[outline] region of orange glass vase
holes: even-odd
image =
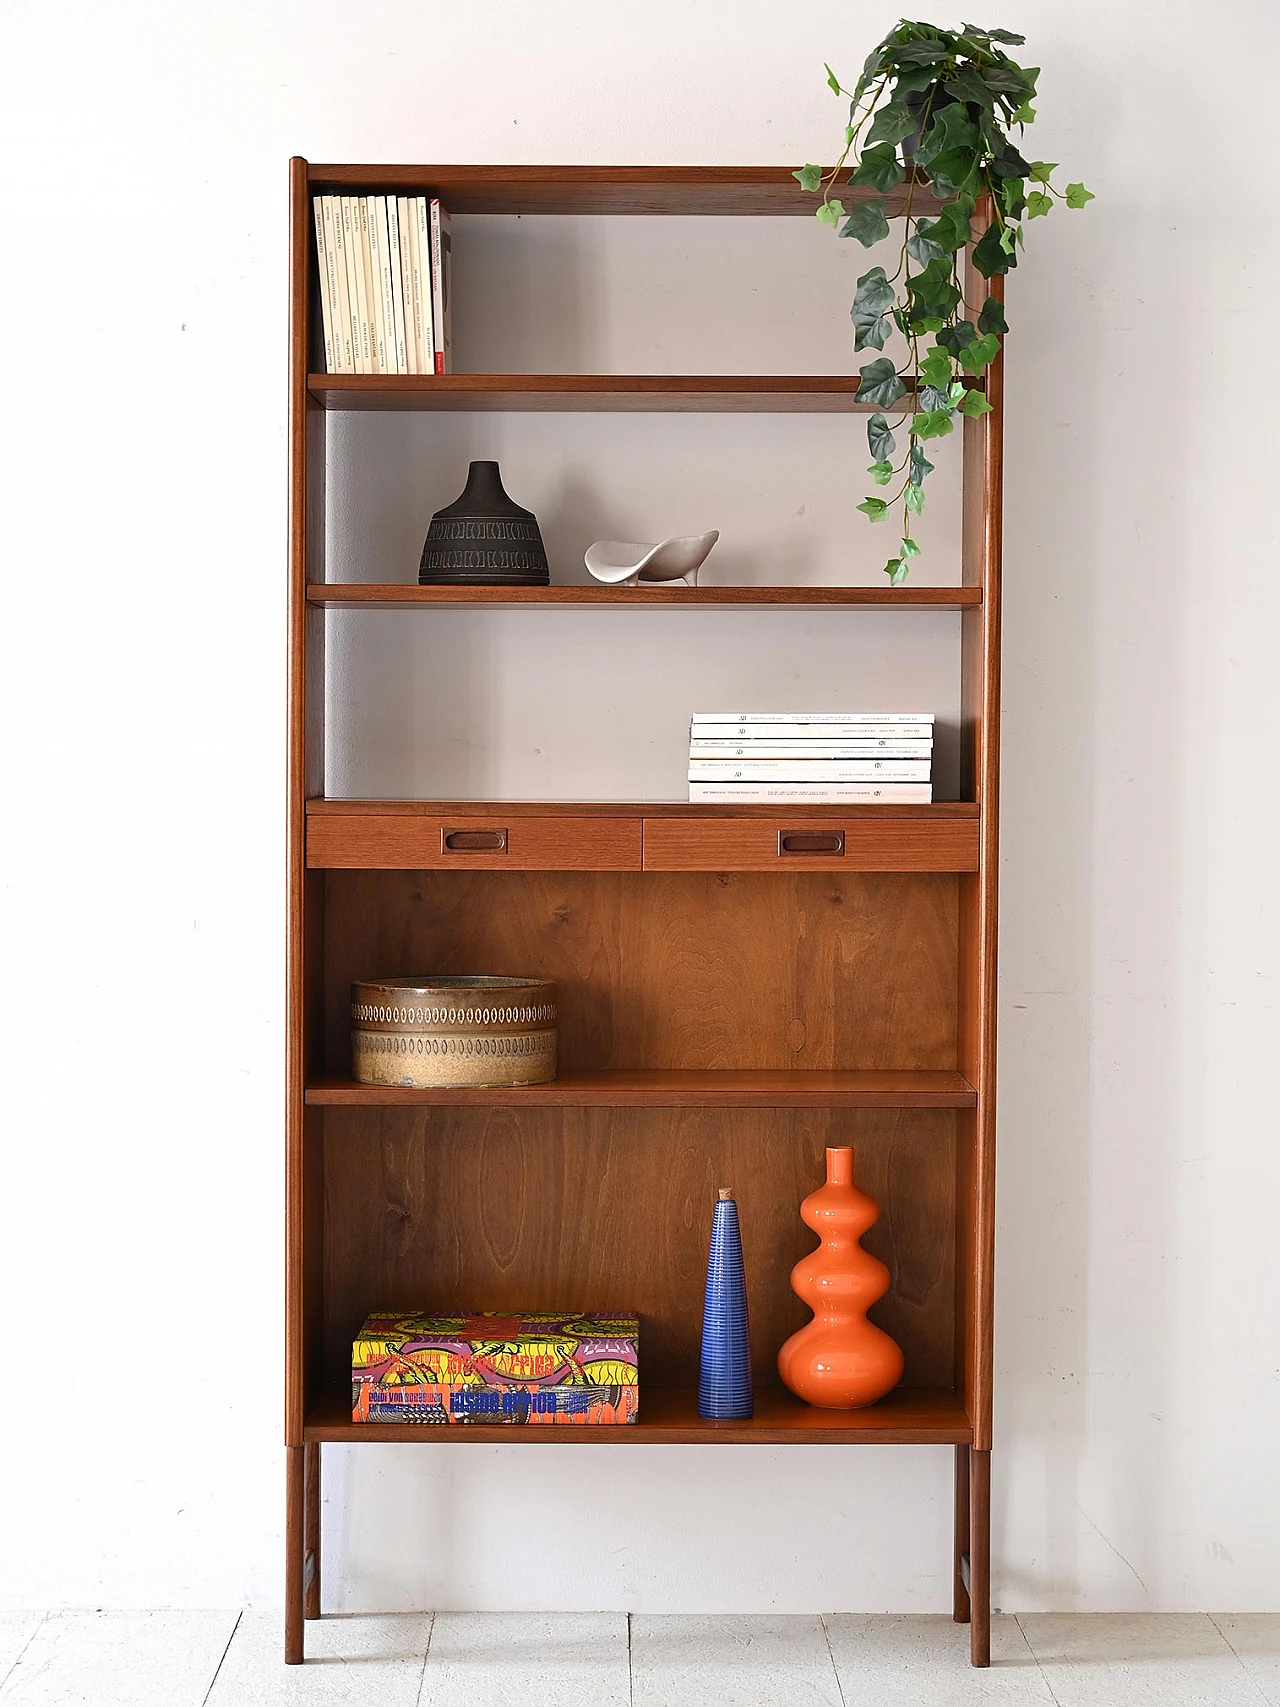
[[[887,1266],[860,1246],[861,1235],[878,1220],[878,1204],[853,1185],[853,1149],[848,1147],[827,1148],[827,1182],[803,1201],[800,1212],[805,1223],[820,1236],[821,1244],[792,1268],[791,1288],[814,1311],[814,1319],[787,1340],[777,1356],[780,1379],[794,1394],[816,1407],[855,1409],[880,1400],[901,1379],[904,1357],[897,1343],[866,1319],[866,1309],[885,1294],[891,1280]]]

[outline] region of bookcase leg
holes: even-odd
[[[953,1619],[964,1624],[970,1620],[970,1601],[967,1579],[969,1568],[970,1535],[970,1449],[965,1444],[955,1447],[954,1498],[953,1599]]]
[[[970,1453],[970,1566],[968,1587],[971,1611],[971,1664],[977,1668],[990,1665],[990,1451],[972,1449]]]
[[[320,1564],[321,1560],[321,1445],[315,1441],[304,1446],[305,1478],[304,1609],[305,1618],[309,1620],[319,1619],[321,1612],[320,1602],[321,1588]]]
[[[285,1664],[301,1664],[304,1658],[303,1618],[304,1614],[304,1521],[305,1485],[304,1447],[290,1445],[286,1450],[286,1535]]]

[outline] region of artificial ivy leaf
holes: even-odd
[[[999,61],[982,67],[981,74],[988,87],[995,93],[1031,96],[1034,92],[1040,68],[1021,68],[1005,57]]]
[[[866,514],[872,522],[882,520],[887,513],[888,505],[886,501],[869,495],[863,502],[856,506],[857,510]]]
[[[896,102],[908,93],[922,94],[936,82],[937,68],[935,64],[923,64],[918,66],[906,66],[895,68],[895,78],[893,98]]]
[[[907,577],[908,567],[900,557],[894,557],[887,562],[883,570],[888,575],[891,587],[896,587]]]
[[[847,148],[853,141],[856,134],[856,127],[853,123],[845,126],[845,144]]]
[[[954,196],[969,193],[976,188],[978,180],[978,152],[974,149],[956,149],[935,157],[928,163],[928,175],[936,191],[945,196]]]
[[[904,563],[908,563],[913,558],[920,554],[921,548],[913,539],[906,537],[901,540],[900,553]]]
[[[889,144],[880,144],[863,150],[859,164],[849,180],[851,185],[866,185],[882,192],[892,189],[903,181],[905,174],[899,162],[896,148]]]
[[[1027,207],[1027,199],[1024,193],[1024,183],[1022,179],[1006,178],[1000,182],[1000,195],[1006,216],[1011,219],[1019,219]]]
[[[819,223],[835,228],[845,213],[843,203],[837,199],[828,199],[816,211],[816,216]]]
[[[1051,196],[1043,192],[1033,191],[1027,199],[1027,215],[1029,219],[1046,216],[1052,209],[1053,201]]]
[[[920,377],[927,385],[945,388],[950,385],[952,378],[952,356],[945,346],[936,345],[926,356],[920,365]]]
[[[821,187],[822,171],[820,166],[812,164],[806,164],[800,169],[793,171],[792,176],[797,179],[804,191],[815,192]]]
[[[908,512],[919,514],[923,512],[925,504],[925,495],[923,489],[920,485],[908,483],[904,492],[905,507]]]
[[[976,389],[969,389],[959,406],[961,415],[971,418],[977,418],[992,410],[992,406],[982,392]]]
[[[824,63],[824,68],[827,74],[827,81],[834,94],[840,95],[841,87],[838,79],[830,66]]]
[[[889,483],[893,475],[893,464],[887,460],[882,460],[869,465],[868,471],[873,477],[876,484],[883,486]]]
[[[1006,224],[1000,232],[1000,247],[1006,254],[1011,256],[1017,240],[1021,233],[1020,228],[1016,229]]]
[[[906,389],[891,358],[882,357],[877,360],[860,368],[860,384],[856,397],[856,401],[869,402],[886,407],[893,406],[905,393]]]
[[[869,449],[873,457],[878,461],[889,460],[893,455],[896,447],[894,436],[884,415],[876,412],[869,418],[867,432]]]
[[[878,110],[866,138],[868,146],[881,142],[896,145],[917,128],[917,119],[903,102],[891,101]]]
[[[929,413],[939,409],[948,410],[951,405],[948,385],[941,386],[927,385],[922,388],[919,399],[919,407],[924,412]]]
[[[993,222],[974,247],[972,256],[975,267],[985,277],[989,278],[996,275],[1007,273],[1017,263],[1004,249],[1001,242],[1001,229],[997,223]]]
[[[841,232],[841,237],[854,237],[865,247],[869,247],[889,236],[889,230],[884,203],[877,199],[858,204],[854,208]]]
[[[1058,163],[1054,162],[1037,161],[1030,164],[1028,176],[1032,181],[1045,184],[1049,182],[1052,173],[1057,167]]]
[[[909,473],[909,484],[916,486],[921,485],[926,476],[934,471],[934,465],[927,460],[919,444],[912,444]]]
[[[916,156],[923,166],[938,156],[959,150],[976,151],[979,143],[978,129],[968,117],[966,107],[961,103],[954,103],[935,111],[917,146]]]
[[[978,331],[982,333],[996,333],[1005,334],[1009,330],[1002,304],[993,296],[988,295],[977,321]]]
[[[972,341],[960,354],[959,359],[961,367],[967,374],[978,375],[993,361],[999,352],[1000,342],[998,335],[994,333],[989,333]]]
[[[954,355],[958,355],[976,336],[974,325],[967,320],[962,320],[956,324],[945,328],[938,333],[937,343]]]
[[[908,335],[910,331],[910,324],[905,310],[899,305],[895,305],[891,315],[895,324],[904,335]]]
[[[937,242],[933,241],[932,233],[935,222],[923,220],[917,222],[914,234],[909,238],[906,245],[908,256],[922,267],[943,255],[944,251]]]
[[[936,408],[925,412],[915,414],[912,419],[911,428],[913,437],[923,440],[945,436],[953,430],[952,414],[948,408]]]
[[[944,328],[945,321],[943,316],[934,314],[921,315],[917,313],[908,316],[908,333],[927,334],[940,332]]]
[[[934,241],[946,251],[954,252],[966,244],[970,237],[970,221],[974,206],[973,197],[968,195],[960,195],[943,206],[931,232]]]
[[[997,42],[1008,45],[1024,45],[1026,40],[1025,36],[1002,29],[992,29],[988,34],[991,41]],[[966,25],[966,30],[970,27]]]
[[[958,99],[965,102],[973,102],[990,109],[994,106],[995,96],[975,69],[962,65],[946,83],[945,87]]]
[[[876,47],[867,57],[853,95],[855,104],[860,98],[869,84],[883,64],[883,53],[881,47]]]
[[[893,286],[888,282],[883,267],[877,266],[859,278],[851,313],[856,334],[855,349],[862,349],[869,344],[879,349],[883,349],[891,324],[887,317],[887,310],[893,305],[895,294]]]
[[[1072,209],[1082,209],[1090,200],[1095,199],[1093,192],[1089,192],[1081,182],[1074,182],[1067,185],[1065,195],[1066,205]]]
[[[929,263],[921,272],[907,277],[906,286],[910,301],[910,313],[913,326],[920,327],[921,318],[941,317],[944,322],[961,299],[961,293],[954,281],[952,263],[949,257],[941,257]]]
[[[1028,102],[1024,100],[1014,111],[1011,116],[1011,121],[1023,125],[1035,122],[1035,108]]]

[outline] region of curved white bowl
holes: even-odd
[[[594,543],[586,552],[584,562],[593,577],[605,584],[656,585],[681,580],[696,586],[697,572],[720,536],[717,529],[700,535],[675,537],[653,544],[608,540]]]

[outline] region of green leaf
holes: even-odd
[[[872,476],[876,484],[883,486],[889,484],[893,476],[894,469],[891,461],[883,460],[871,464],[867,470]]]
[[[853,185],[866,185],[884,193],[895,187],[903,181],[905,175],[895,148],[887,143],[863,149],[859,163],[848,182]]]
[[[878,462],[892,458],[896,448],[894,436],[884,415],[876,412],[869,419],[867,429],[868,442],[870,453]]]
[[[979,332],[1005,334],[1009,330],[1002,304],[993,296],[988,295],[979,316],[977,324]]]
[[[909,473],[908,479],[911,485],[918,486],[922,484],[927,475],[934,471],[934,465],[927,460],[919,444],[912,444]]]
[[[887,562],[883,570],[888,575],[891,587],[896,587],[906,578],[908,571],[908,566],[902,562],[901,557],[894,557]]]
[[[1003,247],[1001,240],[1001,228],[993,221],[974,247],[972,256],[975,267],[985,278],[1007,273],[1017,262]]]
[[[989,40],[1008,45],[1024,45],[1026,40],[1025,36],[1002,29],[995,29],[988,32]],[[964,29],[969,30],[967,24]]]
[[[973,102],[990,109],[994,106],[995,96],[975,69],[963,65],[944,83],[944,87],[959,100],[966,102]]]
[[[953,430],[952,411],[947,408],[936,408],[913,416],[911,426],[912,435],[917,439],[926,440],[947,435]]]
[[[913,539],[906,537],[901,542],[900,552],[904,562],[908,562],[920,554],[921,548]]]
[[[958,355],[976,336],[973,324],[965,319],[952,326],[946,327],[938,333],[937,343],[954,355]]]
[[[960,405],[960,413],[969,418],[977,418],[992,410],[992,406],[983,393],[979,390],[971,388],[967,390],[965,396]]]
[[[1040,68],[1023,68],[1006,58],[998,62],[983,66],[981,74],[988,87],[995,93],[1016,95],[1028,99],[1034,91]]]
[[[891,358],[883,357],[860,368],[860,384],[855,400],[877,404],[883,407],[890,407],[905,394],[906,389]]]
[[[856,127],[853,123],[845,126],[844,140],[847,148],[852,143],[856,134]]]
[[[898,144],[917,128],[917,119],[903,102],[891,101],[878,110],[866,138],[867,146],[878,143]]]
[[[829,65],[824,64],[824,68],[827,74],[827,81],[829,86],[835,94],[839,95],[841,92],[841,87],[838,79]]]
[[[843,203],[837,199],[831,199],[824,202],[816,211],[816,217],[819,223],[835,228],[845,213]]]
[[[930,262],[941,257],[944,253],[943,248],[933,240],[932,233],[935,222],[924,220],[916,222],[914,234],[907,239],[907,254],[923,268]]]
[[[855,348],[860,350],[870,344],[883,350],[891,325],[886,315],[895,298],[894,288],[887,279],[883,267],[877,266],[859,278],[851,315],[856,333]]]
[[[979,132],[968,116],[966,108],[962,103],[954,103],[935,110],[927,127],[923,133],[916,150],[916,156],[923,166],[938,156],[959,150],[976,152],[979,145]]]
[[[928,353],[920,364],[920,377],[927,385],[945,388],[950,385],[952,378],[952,356],[944,346],[936,345]]]
[[[1027,215],[1029,219],[1046,216],[1051,210],[1053,205],[1053,198],[1048,194],[1034,190],[1027,198]]]
[[[820,188],[822,179],[822,170],[820,166],[812,164],[807,164],[800,169],[793,171],[792,176],[797,179],[804,191],[815,192]]]
[[[1012,113],[1010,122],[1026,125],[1035,121],[1035,110],[1029,101],[1023,101]]]
[[[1073,182],[1066,186],[1065,198],[1068,208],[1075,209],[1082,209],[1090,200],[1095,199],[1093,192],[1089,192],[1081,182]]]
[[[940,387],[929,384],[921,388],[919,399],[919,408],[924,412],[928,413],[938,409],[948,410],[951,406],[950,385]]]
[[[923,489],[920,485],[908,483],[905,489],[904,497],[906,511],[917,514],[922,513],[925,505],[925,495]]]
[[[1054,162],[1037,161],[1031,163],[1028,176],[1032,181],[1045,184],[1049,182],[1052,173],[1057,167],[1058,163]]]
[[[940,317],[945,320],[961,300],[961,293],[954,281],[952,260],[948,256],[931,261],[921,272],[906,277],[906,286],[910,302],[910,313],[913,326],[920,328],[920,322],[925,318]]]
[[[1006,217],[1015,220],[1021,217],[1027,205],[1027,199],[1024,193],[1024,181],[1018,178],[1006,178],[1000,181],[999,193]]]
[[[869,247],[889,236],[889,230],[884,202],[876,199],[855,205],[840,235],[844,237],[854,237],[865,247]]]
[[[994,333],[989,333],[972,341],[959,355],[960,366],[967,374],[978,375],[993,361],[999,352],[1000,344],[999,336]]]
[[[882,520],[887,513],[888,505],[886,501],[869,495],[863,502],[856,506],[857,510],[866,514],[873,523]]]
[[[956,149],[935,157],[929,163],[927,170],[935,191],[944,196],[951,196],[970,193],[976,188],[978,181],[978,152],[974,149]]]

